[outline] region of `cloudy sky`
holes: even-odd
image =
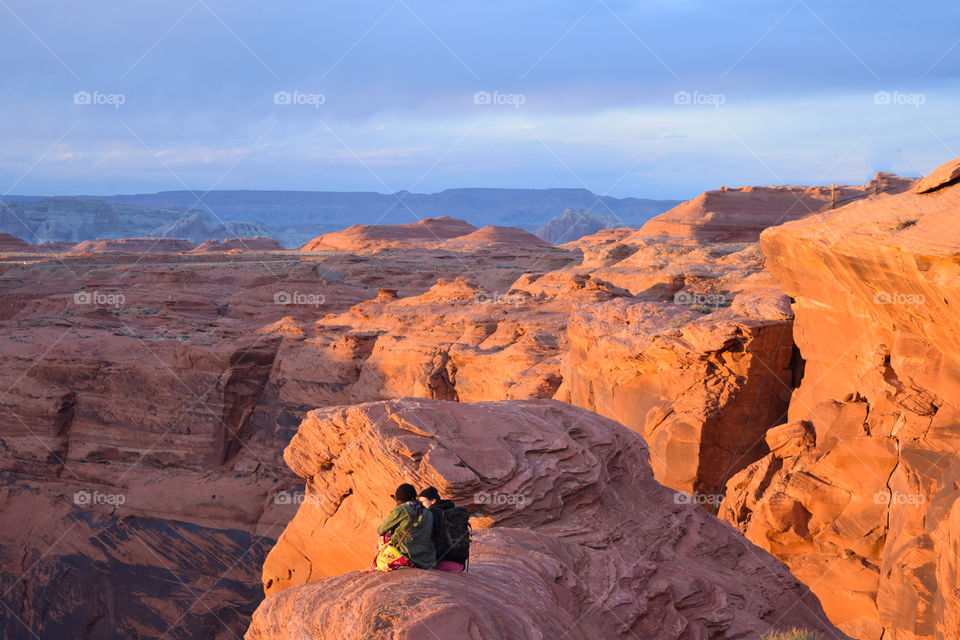
[[[0,133],[0,194],[105,194],[184,189],[270,189],[433,192],[452,187],[582,187],[613,196],[684,198],[719,185],[863,182],[879,169],[919,175],[960,154],[960,123],[955,116],[960,96],[960,4],[953,2],[908,3],[883,0],[648,0],[511,1],[339,0],[143,0],[139,2],[0,0],[0,53],[3,63]]]

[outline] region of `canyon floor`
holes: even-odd
[[[446,216],[393,226],[360,225],[319,236],[294,252],[259,238],[187,246],[152,237],[41,248],[0,237],[0,513],[0,635],[5,638],[518,638],[757,638],[773,630],[803,627],[833,638],[914,640],[960,637],[960,359],[954,349],[960,335],[960,163],[953,161],[917,183],[882,173],[865,186],[719,188],[656,217],[641,229],[609,229],[557,247],[515,227],[481,227]],[[438,487],[474,513],[475,549],[470,573],[358,574],[371,558],[374,525],[390,506],[387,495],[404,480]]]

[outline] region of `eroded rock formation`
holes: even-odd
[[[857,638],[927,639],[955,637],[960,629],[960,593],[957,572],[960,489],[960,362],[956,349],[960,336],[960,186],[956,186],[956,160],[933,173],[912,191],[879,200],[868,200],[766,231],[760,239],[770,269],[795,301],[796,341],[805,362],[802,384],[793,394],[786,423],[765,436],[771,453],[733,478],[721,514],[757,544],[785,561],[820,597],[833,622]]]
[[[903,192],[912,185],[914,181],[881,171],[873,180],[862,186],[837,185],[822,187],[752,187],[724,188],[706,192],[650,220],[639,232],[643,237],[685,238],[704,243],[725,242],[754,242],[765,228],[800,219],[821,211],[834,208],[859,199]]]
[[[805,627],[838,638],[815,599],[778,561],[749,544],[724,524],[654,481],[642,438],[614,422],[568,404],[544,400],[468,404],[423,400],[399,400],[311,411],[285,452],[286,462],[308,483],[304,503],[270,554],[264,570],[264,587],[271,596],[261,604],[245,637],[249,640],[392,637],[409,639],[429,637],[490,639],[654,637],[658,638],[757,637],[773,628]],[[469,573],[457,575],[413,569],[386,574],[358,574],[370,561],[375,524],[392,506],[389,494],[402,481],[437,486],[444,495],[472,507],[476,524]]]

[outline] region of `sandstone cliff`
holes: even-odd
[[[805,362],[802,384],[793,392],[787,423],[766,435],[772,453],[731,479],[721,515],[746,533],[751,540],[780,558],[820,596],[831,619],[855,638],[954,638],[960,629],[960,594],[957,571],[960,500],[960,362],[956,349],[960,332],[960,187],[956,184],[959,162],[946,164],[911,191],[879,200],[867,200],[763,232],[761,243],[769,268],[795,300],[795,339]]]

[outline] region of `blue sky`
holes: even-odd
[[[533,2],[338,1],[276,0],[269,3],[232,0],[175,0],[137,2],[0,0],[0,54],[3,60],[0,166],[0,194],[112,194],[177,189],[276,189],[432,192],[454,187],[582,187],[613,196],[684,198],[719,185],[862,182],[879,169],[919,175],[960,154],[960,125],[954,117],[960,96],[960,4],[928,1],[919,12],[903,2],[657,0],[637,3],[612,0]]]

